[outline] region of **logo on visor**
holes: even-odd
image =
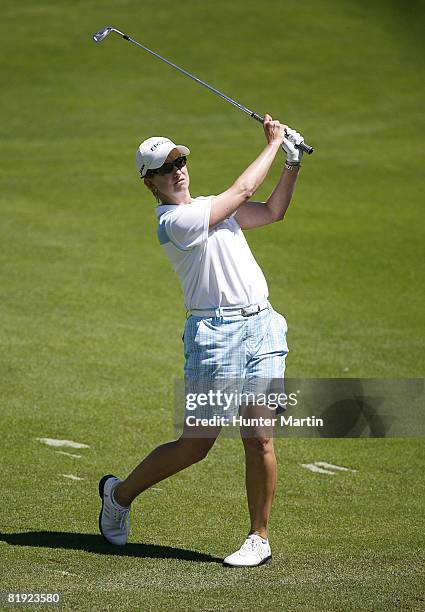
[[[153,151],[159,146],[163,144],[168,142],[168,140],[164,140],[160,141],[156,143],[152,146],[150,150]]]

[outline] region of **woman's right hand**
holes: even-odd
[[[276,120],[273,120],[271,116],[265,113],[263,124],[263,126],[266,138],[268,144],[276,143],[277,145],[281,145],[285,136],[285,131],[288,127]]]

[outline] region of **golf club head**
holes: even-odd
[[[108,36],[113,29],[111,26],[108,26],[93,34],[93,38],[94,42],[98,43],[102,41],[106,36]]]

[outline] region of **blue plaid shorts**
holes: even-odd
[[[186,322],[184,334],[184,344],[185,364],[184,368],[186,392],[198,392],[205,391],[211,387],[224,389],[236,386],[241,393],[265,393],[276,386],[276,381],[280,381],[282,392],[285,369],[285,361],[288,350],[286,337],[288,328],[285,318],[274,310],[270,304],[267,308],[252,316],[212,317],[189,316]]]

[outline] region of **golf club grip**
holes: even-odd
[[[297,148],[301,148],[303,151],[309,155],[311,155],[312,154],[314,150],[312,146],[309,145],[304,142],[303,141],[300,145],[296,145]]]
[[[313,147],[309,145],[304,142],[303,141],[300,145],[296,145],[296,148],[299,148],[309,155],[311,155],[314,151]],[[258,122],[263,123],[265,118],[261,116],[254,112],[251,112],[251,117],[258,121]]]

